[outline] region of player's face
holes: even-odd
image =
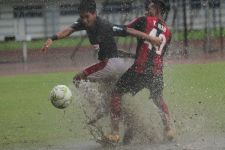
[[[155,16],[157,11],[156,6],[153,2],[151,2],[148,7],[148,11],[147,9],[145,14],[148,16]]]
[[[81,12],[80,15],[80,17],[82,21],[86,27],[92,27],[94,24],[96,20],[96,12],[93,13],[89,12]]]

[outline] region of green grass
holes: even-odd
[[[51,47],[51,48],[68,47],[75,47],[79,42],[81,38],[66,38],[68,39],[63,39],[55,41],[54,42],[52,46]],[[22,42],[14,41],[10,41],[6,42],[1,42],[0,45],[0,51],[10,50],[14,50],[21,49],[22,47]],[[45,41],[46,40],[35,40],[27,42],[27,45],[28,49],[41,49]],[[82,44],[82,46],[85,46],[89,44],[89,42],[86,38]]]
[[[80,117],[80,112],[76,105],[72,105],[65,111],[54,108],[48,99],[49,92],[52,88],[54,86],[58,84],[63,84],[70,85],[70,82],[73,75],[72,73],[52,73],[54,74],[32,75],[26,75],[7,77],[1,77],[0,80],[1,83],[0,88],[1,90],[0,101],[3,105],[0,105],[0,134],[0,145],[10,143],[36,142],[41,142],[72,137],[72,138],[85,137],[86,134],[84,130],[82,130],[82,121]]]
[[[88,139],[87,131],[83,129],[82,118],[82,113],[75,103],[67,108],[64,115],[64,111],[54,108],[48,100],[47,101],[49,92],[54,85],[61,84],[71,85],[71,78],[73,77],[73,73],[48,73],[50,74],[22,75],[6,77],[0,77],[0,104],[0,148],[2,144],[23,143],[30,143],[34,142],[49,143],[48,141],[72,138],[77,139]],[[225,90],[225,79],[224,81],[225,73],[224,71],[225,65],[224,61],[223,63],[204,64],[192,65],[194,64],[180,65],[170,65],[165,68],[165,86],[164,95],[169,104],[171,113],[175,121],[175,124],[180,133],[188,132],[191,129],[201,128],[215,132],[225,132]],[[148,98],[148,94],[145,90],[136,95],[137,102],[145,104],[143,100]]]
[[[72,47],[76,47],[79,42],[80,42],[81,38],[67,38],[65,39],[57,40],[52,44],[51,48]],[[15,50],[22,49],[22,42],[14,41],[10,41],[6,42],[0,42],[0,51],[10,51]],[[27,42],[27,46],[29,50],[37,49],[41,49],[45,41],[46,40],[35,40]],[[129,37],[127,38],[120,37],[118,40],[118,43],[121,44],[128,44],[130,39]],[[86,37],[81,46],[86,46],[90,45],[90,43],[88,39]],[[136,40],[133,40],[133,42],[136,42]]]
[[[54,44],[50,47],[54,48],[67,47],[75,47],[79,42],[81,38],[79,37],[77,38],[68,38],[55,41],[54,40]],[[9,41],[7,42],[0,42],[0,51],[13,50],[17,50],[22,48],[22,44],[21,42]],[[190,30],[192,31],[188,31],[188,39],[191,40],[204,40],[205,38],[205,31],[203,30]],[[27,42],[28,49],[32,50],[33,49],[41,49],[42,45],[44,44],[45,40],[32,40],[34,41]],[[183,33],[178,31],[173,33],[173,40],[179,41],[184,40]],[[118,40],[118,44],[131,44],[129,43],[131,42],[130,37],[123,38],[125,37],[119,37]],[[209,30],[211,37],[216,38],[220,37],[220,31],[219,29]],[[90,45],[89,40],[86,38],[82,44],[82,46],[85,46]],[[225,35],[225,29],[223,29],[222,34],[223,38]],[[133,39],[132,44],[136,44],[136,40],[134,40]]]
[[[188,31],[188,40],[205,40],[205,31],[203,30],[192,30]],[[220,29],[211,29],[207,32],[209,32],[209,36],[212,38],[219,38],[220,36]],[[173,35],[173,40],[179,41],[184,40],[184,37],[183,32],[179,31],[178,32],[174,32]],[[223,38],[225,35],[225,29],[223,29],[222,34]]]
[[[179,128],[183,128],[185,126],[184,121],[190,126],[194,128],[199,125],[202,129],[214,131],[221,132],[225,133],[225,108],[224,110],[225,102],[225,79],[224,81],[225,73],[224,71],[225,65],[224,61],[223,63],[201,64],[196,64],[176,65],[171,67],[167,67],[166,80],[165,94],[168,100],[171,105],[171,110],[177,122],[176,123]]]

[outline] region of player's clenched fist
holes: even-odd
[[[46,52],[51,45],[52,45],[53,41],[50,37],[44,44],[44,45],[41,50],[41,51]]]

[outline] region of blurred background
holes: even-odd
[[[70,25],[80,17],[77,10],[79,1],[71,0],[58,1],[52,0],[42,0],[38,1],[32,0],[0,0],[0,64],[17,63],[51,62],[50,59],[59,63],[55,65],[59,67],[62,62],[68,61],[72,61],[74,65],[79,63],[81,65],[87,65],[87,62],[80,58],[79,49],[89,50],[87,49],[93,49],[90,47],[84,32],[75,32],[71,37],[66,40],[57,41],[53,45],[52,49],[56,49],[54,53],[50,51],[48,54],[44,55],[38,53],[44,42],[44,40],[65,27]],[[167,54],[168,58],[174,58],[185,61],[185,59],[204,57],[220,59],[223,58],[224,41],[225,11],[225,1],[221,0],[170,0],[170,10],[167,19],[167,24],[172,29],[173,37],[170,49]],[[98,15],[116,24],[125,24],[137,17],[144,15],[144,0],[96,0]],[[134,52],[136,41],[134,38],[117,39],[119,46],[127,51]],[[94,51],[89,53],[91,62],[93,62],[97,59],[90,57],[94,55]]]

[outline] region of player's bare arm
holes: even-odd
[[[160,46],[162,41],[161,40],[159,37],[154,37],[149,35],[145,33],[132,28],[127,27],[126,32],[127,30],[127,33],[136,37],[144,39],[148,41],[154,45]]]
[[[154,45],[159,46],[161,45],[162,41],[159,37],[154,37],[147,34],[143,32],[137,30],[133,28],[122,25],[114,25],[113,27],[113,31],[115,36],[123,36],[132,35],[132,36],[144,39]]]
[[[62,39],[67,37],[72,34],[75,30],[73,28],[69,27],[66,28],[58,32],[50,38],[48,38],[46,42],[44,44],[41,50],[41,51],[46,52],[48,49],[52,44],[54,40]]]

